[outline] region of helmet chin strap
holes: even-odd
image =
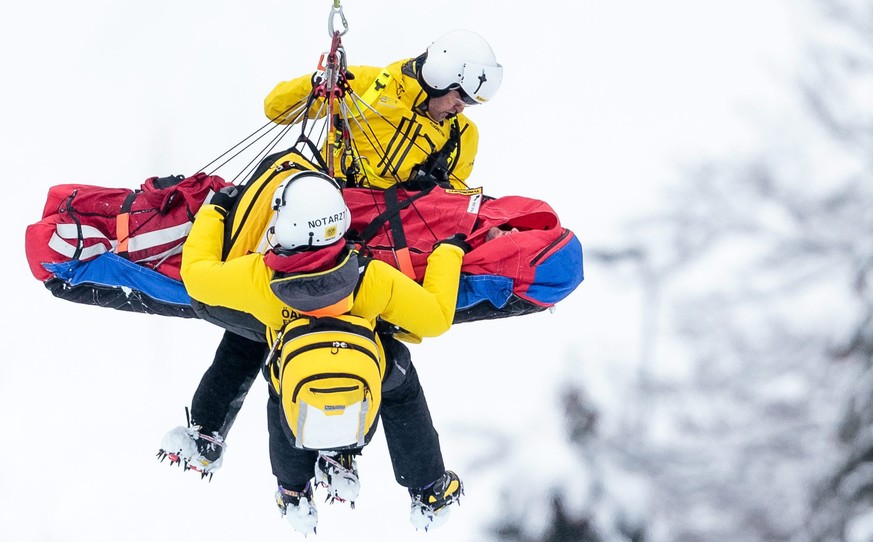
[[[425,98],[413,106],[416,113],[426,116],[432,120],[436,120],[429,114],[429,104],[430,100],[433,95],[433,90],[423,80],[420,75],[422,65],[427,56],[427,51],[417,57],[408,61],[403,65],[402,70],[404,74],[415,78],[421,88],[421,92]]]
[[[429,108],[430,102],[431,97],[424,91],[424,99],[413,107],[416,113],[427,117],[435,121],[435,119],[431,116]]]

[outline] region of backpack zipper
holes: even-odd
[[[296,356],[312,350],[329,347],[332,349],[338,349],[345,348],[357,351],[363,353],[373,361],[377,368],[380,377],[382,373],[379,363],[378,355],[374,354],[371,350],[359,345],[342,341],[325,341],[303,346],[291,352],[286,356],[283,368]]]
[[[358,386],[346,386],[342,387],[328,388],[323,389],[319,388],[310,388],[311,393],[338,393],[350,391],[355,391],[361,388]]]
[[[570,230],[565,229],[560,236],[546,247],[533,259],[531,261],[529,265],[532,267],[536,266],[542,258],[543,259],[546,255],[546,254],[570,234]]]
[[[366,397],[369,391],[369,387],[364,379],[358,375],[347,373],[323,373],[316,375],[312,375],[300,381],[295,388],[292,397],[292,402],[297,403],[297,398],[302,387],[309,382],[329,378],[349,378],[357,380],[362,383],[364,390],[364,396]]]

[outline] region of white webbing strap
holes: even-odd
[[[83,246],[79,255],[79,259],[90,259],[115,248],[117,242],[108,238],[96,228],[86,225],[79,226],[75,224],[57,224],[56,229],[48,243],[49,248],[69,258],[73,258],[79,247],[81,230],[81,240],[96,239],[101,241],[90,246]]]
[[[85,260],[93,258],[107,251],[115,251],[118,246],[118,241],[109,238],[98,229],[92,226],[84,225],[80,227],[75,224],[57,224],[56,229],[49,241],[48,246],[56,252],[72,259],[75,255],[80,243],[86,240],[98,240],[95,244],[82,247],[78,259]],[[130,238],[128,244],[128,253],[144,251],[159,246],[174,243],[172,247],[160,253],[138,259],[133,261],[152,261],[164,259],[181,252],[183,243],[191,229],[191,222],[148,232]]]

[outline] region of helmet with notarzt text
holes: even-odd
[[[341,239],[346,232],[351,222],[350,213],[343,198],[339,183],[328,175],[314,171],[304,171],[292,175],[278,186],[273,195],[272,207],[277,213],[273,229],[276,243],[283,249],[291,250],[309,247],[320,247],[330,245]]]
[[[435,97],[443,96],[452,90],[458,90],[465,102],[472,105],[486,102],[493,98],[500,86],[502,80],[503,68],[497,61],[491,46],[479,35],[469,30],[453,30],[438,38],[427,48],[418,75],[418,79],[428,96]]]

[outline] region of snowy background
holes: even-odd
[[[0,149],[8,193],[0,220],[12,246],[5,260],[6,298],[2,311],[4,361],[0,366],[0,541],[136,541],[298,539],[275,509],[264,416],[266,384],[257,382],[231,433],[224,466],[210,484],[153,459],[164,432],[184,422],[184,409],[215,350],[222,330],[203,322],[124,313],[55,300],[30,274],[22,251],[25,226],[39,219],[49,186],[69,182],[133,188],[151,175],[192,174],[263,123],[262,100],[277,82],[310,71],[329,42],[327,22],[332,2],[161,0],[144,3],[46,0],[6,6],[0,25],[0,111]],[[627,242],[627,224],[672,203],[665,191],[692,164],[706,156],[741,154],[786,134],[768,124],[789,114],[804,36],[816,23],[807,5],[786,0],[662,0],[655,2],[575,0],[556,2],[446,0],[437,4],[377,0],[346,0],[343,7],[351,29],[343,39],[350,64],[381,65],[420,53],[437,36],[456,27],[476,30],[490,42],[506,71],[501,91],[489,105],[468,110],[482,132],[473,184],[495,196],[518,194],[547,200],[593,254]],[[647,403],[640,394],[647,380],[689,378],[687,344],[656,338],[658,301],[638,273],[587,258],[585,282],[553,312],[456,326],[449,334],[412,348],[449,466],[463,477],[468,493],[446,526],[425,535],[408,524],[408,495],[394,482],[383,438],[378,435],[359,462],[363,489],[356,508],[321,505],[318,540],[381,539],[480,542],[507,509],[533,533],[544,530],[553,489],[562,487],[568,506],[585,507],[597,517],[650,524],[651,540],[677,541],[677,519],[664,511],[656,472],[620,467],[622,450],[678,436],[669,417],[639,425],[647,413],[666,406]],[[564,411],[569,386],[577,386],[596,410],[602,444],[582,450],[568,440]],[[730,462],[708,457],[687,466],[689,486],[711,477],[737,483]],[[661,400],[707,419],[707,397],[660,393]],[[711,510],[695,510],[697,525],[717,525]],[[615,443],[609,435],[637,434],[640,442]],[[780,382],[785,394],[796,393],[789,382]],[[605,540],[618,539],[603,525]]]

